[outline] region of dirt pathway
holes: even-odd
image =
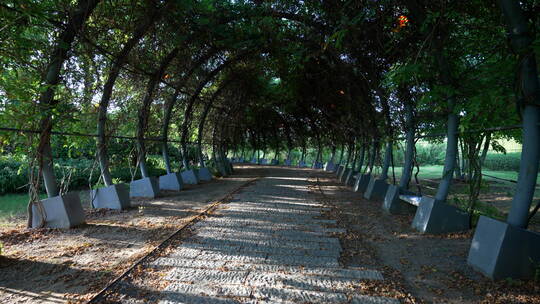
[[[339,262],[342,250],[338,236],[345,233],[344,229],[336,228],[336,221],[325,219],[322,213],[329,210],[315,199],[316,194],[311,191],[307,179],[309,171],[283,168],[272,168],[270,176],[261,179],[238,194],[228,203],[222,205],[209,217],[191,226],[191,234],[141,271],[142,275],[122,282],[117,289],[108,299],[114,302],[129,303],[147,302],[172,303],[364,303],[400,303],[394,299],[362,294],[354,287],[363,282],[376,281],[384,282],[381,272],[361,267],[343,267]]]
[[[159,199],[135,202],[135,208],[124,212],[101,211],[89,213],[87,226],[69,230],[3,231],[0,240],[6,244],[7,257],[0,257],[0,303],[60,303],[81,301],[87,299],[182,226],[212,202],[256,177],[263,177],[260,181],[224,202],[213,213],[188,227],[165,248],[145,263],[137,267],[108,294],[112,303],[277,303],[340,303],[524,303],[540,303],[540,287],[533,282],[509,281],[494,283],[482,277],[465,264],[472,233],[435,236],[418,234],[409,227],[413,215],[393,216],[383,213],[379,202],[368,201],[337,182],[332,174],[314,170],[273,167],[246,166],[238,169],[233,177],[191,187],[179,193],[171,193]]]
[[[87,224],[77,228],[68,230],[52,229],[29,230],[23,229],[0,229],[0,241],[4,243],[4,252],[0,259],[0,303],[61,303],[86,299],[169,236],[194,215],[211,203],[254,177],[267,174],[267,168],[245,166],[237,170],[234,176],[197,185],[188,185],[182,191],[165,193],[163,197],[151,200],[138,200],[132,201],[133,208],[126,211],[91,210],[87,214]]]
[[[337,220],[339,227],[347,229],[347,235],[341,240],[344,248],[343,262],[347,265],[366,264],[381,270],[392,286],[378,286],[377,288],[387,289],[386,294],[399,298],[408,303],[424,302],[429,303],[540,303],[540,286],[534,282],[508,281],[492,282],[470,268],[466,262],[473,232],[442,235],[427,235],[418,233],[410,227],[414,214],[404,215],[390,215],[382,211],[382,201],[369,201],[337,181],[332,173],[317,172],[311,179],[313,186],[318,188],[320,197],[332,210],[326,215]]]

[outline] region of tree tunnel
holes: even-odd
[[[476,229],[469,257],[470,265],[492,278],[531,277],[532,264],[540,262],[538,234],[526,229],[530,220],[540,156],[539,116],[538,45],[534,34],[539,20],[530,4],[507,0],[500,0],[498,7],[484,2],[476,7],[456,1],[262,1],[111,1],[85,0],[44,3],[9,0],[1,5],[5,46],[0,49],[2,76],[0,86],[0,127],[28,133],[33,140],[25,143],[15,132],[0,133],[0,138],[8,147],[23,146],[34,173],[29,181],[28,227],[74,227],[85,222],[80,200],[60,180],[54,161],[60,145],[54,140],[55,132],[72,132],[96,141],[96,150],[86,153],[98,163],[100,179],[89,184],[93,208],[129,209],[131,197],[158,197],[162,190],[181,191],[184,185],[232,174],[235,163],[291,166],[334,172],[339,180],[369,201],[376,201],[390,214],[415,214],[411,225],[421,233],[443,234]],[[511,138],[523,144],[516,191],[506,222],[477,215],[476,208],[482,180],[482,168],[487,152],[502,138]],[[445,144],[444,167],[432,197],[411,188],[419,138]],[[457,206],[449,197],[456,175],[469,185],[471,194],[466,204]],[[117,168],[131,165],[131,150],[135,156],[136,170],[129,179],[123,178]],[[157,176],[152,171],[155,162],[162,162],[166,174]],[[14,34],[16,25],[26,28],[29,36]],[[112,140],[120,137],[130,142],[120,147]],[[44,8],[55,13],[47,17],[37,12]],[[399,157],[399,182],[393,170]],[[69,145],[82,145],[75,135]],[[49,198],[39,199],[43,189]],[[517,77],[509,66],[518,69]]]

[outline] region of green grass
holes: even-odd
[[[16,215],[24,214],[26,212],[28,201],[28,193],[22,193],[20,194],[8,194],[0,196],[0,218],[5,218],[10,217]],[[40,197],[44,198],[47,196],[43,193]]]
[[[421,166],[418,176],[421,179],[434,179],[441,178],[443,170],[443,166],[439,165],[433,165],[431,166]],[[500,178],[512,180],[517,181],[518,176],[518,172],[512,171],[495,171],[484,169],[482,173]],[[400,167],[395,167],[395,171],[396,177],[401,177],[402,168]],[[537,178],[537,183],[540,183],[540,172]],[[416,171],[416,168],[413,169],[413,175]],[[487,177],[483,177],[490,180],[494,179]],[[392,173],[390,168],[390,177]]]

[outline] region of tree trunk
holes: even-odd
[[[340,153],[340,157],[338,163],[340,166],[341,164],[343,159],[345,147],[344,148],[344,144],[343,143],[341,149]]]
[[[348,167],[350,163],[351,157],[353,152],[352,151],[354,143],[353,141],[353,143],[349,143],[349,145],[347,151],[347,157],[346,162],[344,167],[345,169],[348,168]]]
[[[175,91],[171,97],[164,105],[164,116],[162,124],[162,132],[161,137],[163,141],[162,144],[162,153],[165,164],[166,169],[168,174],[172,173],[172,171],[170,163],[170,159],[168,151],[168,138],[170,123],[172,112],[173,106],[177,100],[179,95],[179,91],[175,89]]]
[[[377,152],[377,148],[378,144],[376,141],[373,141],[372,146],[372,148],[368,164],[368,174],[370,174],[372,173],[375,162]]]
[[[153,101],[153,97],[156,86],[160,80],[166,69],[171,62],[177,55],[179,50],[178,48],[174,48],[168,55],[163,58],[157,70],[151,76],[147,84],[145,95],[138,113],[137,138],[137,144],[140,170],[143,178],[149,177],[146,162],[146,144],[144,140],[144,136],[148,125],[148,121],[150,113],[150,108]]]
[[[366,146],[365,142],[362,142],[361,145],[359,158],[358,171],[359,172],[361,173],[364,165],[365,154]]]
[[[352,172],[356,171],[357,160],[358,156],[358,152],[356,151],[356,147],[353,147],[354,154],[353,159],[351,171]]]
[[[461,179],[462,176],[461,171],[461,158],[459,154],[460,153],[457,153],[456,158],[456,163],[455,178],[457,179]]]
[[[454,113],[456,102],[456,98],[454,95],[450,95],[447,100],[447,110],[448,114],[447,119],[447,143],[443,175],[438,187],[435,199],[439,201],[446,201],[450,188],[456,163],[456,156],[458,152],[458,131],[459,119],[458,115]],[[445,85],[452,86],[451,71],[446,58],[443,52],[442,39],[438,39],[436,49],[436,58],[438,62],[438,67],[440,74],[441,82]]]
[[[380,178],[380,179],[385,180],[389,179],[388,178],[388,173],[390,165],[392,152],[392,141],[391,142],[390,139],[386,145],[385,154],[382,168],[382,172]]]
[[[514,51],[520,55],[519,65],[520,81],[519,85],[524,102],[522,115],[523,123],[523,141],[519,175],[516,190],[508,217],[507,222],[511,225],[523,228],[527,227],[529,215],[529,211],[532,201],[535,189],[540,157],[540,129],[538,125],[540,121],[540,85],[538,77],[536,58],[532,44],[534,37],[529,31],[527,21],[520,6],[520,2],[511,0],[500,0],[500,4],[504,15],[508,23],[509,32],[511,33],[511,40]]]
[[[334,163],[336,150],[336,146],[334,145],[332,145],[331,157],[330,158],[329,163]]]
[[[80,0],[77,4],[68,21],[65,28],[61,33],[55,42],[55,46],[49,58],[49,62],[46,68],[42,81],[44,89],[40,95],[39,100],[39,106],[44,114],[40,123],[41,127],[40,141],[37,151],[38,160],[41,170],[48,197],[53,197],[58,195],[59,191],[54,172],[54,168],[50,138],[52,127],[52,112],[58,101],[54,99],[56,88],[60,81],[60,74],[63,64],[70,56],[71,47],[76,35],[81,29],[86,21],[97,5],[100,0]]]
[[[407,189],[409,188],[409,184],[412,176],[413,166],[413,162],[415,143],[415,127],[413,109],[413,104],[411,100],[405,101],[406,137],[406,144],[402,174],[399,185],[400,188]]]
[[[127,60],[130,52],[137,44],[156,20],[160,18],[162,11],[166,9],[159,10],[152,6],[149,8],[149,13],[136,22],[138,25],[134,32],[132,37],[125,43],[122,49],[115,57],[116,58],[111,67],[105,84],[103,90],[100,102],[98,107],[97,142],[97,154],[103,180],[106,186],[112,185],[112,178],[110,174],[108,153],[107,152],[106,126],[108,106],[111,98],[114,85],[119,75],[121,69]]]
[[[47,195],[49,198],[54,197],[59,195],[59,190],[54,172],[54,168],[52,152],[50,142],[50,136],[48,140],[44,141],[45,145],[42,150],[42,156],[43,160],[42,167],[42,174]]]
[[[487,154],[489,150],[491,140],[491,136],[492,136],[491,132],[488,132],[485,138],[484,144],[481,156],[480,157],[480,167],[481,169],[483,165],[487,156]]]

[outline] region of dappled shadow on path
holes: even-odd
[[[3,257],[0,256],[0,289],[3,293],[2,298],[2,303],[11,303],[16,301],[11,299],[19,297],[29,298],[31,303],[37,303],[43,301],[51,303],[63,303],[69,299],[63,296],[67,293],[74,294],[84,293],[88,287],[88,280],[101,280],[106,281],[111,278],[111,273],[107,271],[97,271],[85,268],[77,268],[66,262],[62,263],[35,261],[24,259],[18,259]],[[40,280],[40,276],[47,276],[47,281]]]

